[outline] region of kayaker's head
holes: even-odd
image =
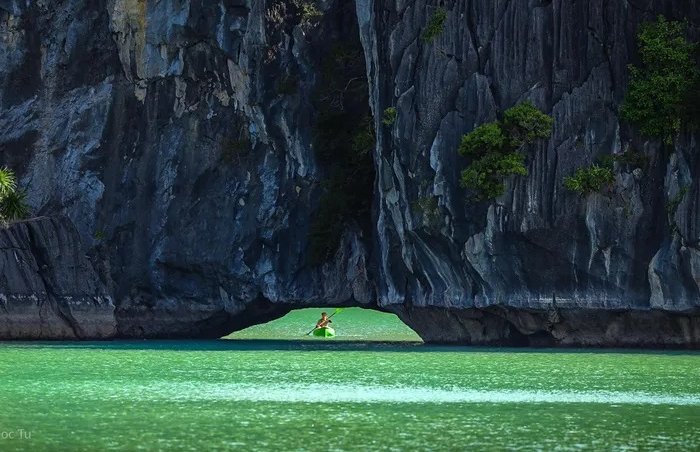
[[[326,318],[327,317],[327,313],[326,312],[322,312],[322,318]]]

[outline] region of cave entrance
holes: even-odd
[[[376,310],[356,307],[346,308],[334,315],[332,325],[336,332],[336,336],[331,340],[338,341],[366,341],[389,342],[422,342],[421,338],[394,314],[383,312]],[[255,325],[228,335],[223,339],[242,340],[258,340],[262,339],[281,340],[325,340],[305,335],[314,327],[322,312],[333,314],[336,308],[332,307],[323,308],[309,308],[295,309],[283,317],[261,324]]]

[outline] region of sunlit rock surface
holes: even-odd
[[[428,341],[512,345],[700,346],[700,247],[698,175],[698,135],[681,137],[673,148],[641,141],[616,113],[627,86],[627,64],[636,61],[635,33],[639,23],[662,14],[700,24],[700,8],[696,1],[461,1],[444,3],[447,18],[443,32],[428,44],[421,37],[437,2],[327,0],[315,3],[323,17],[311,20],[303,15],[303,0],[160,0],[75,0],[27,2],[0,0],[0,163],[17,171],[36,214],[56,218],[76,239],[52,243],[60,234],[46,236],[47,248],[57,247],[64,258],[80,261],[94,273],[95,291],[83,297],[100,297],[100,316],[114,316],[113,328],[81,336],[160,337],[214,337],[283,315],[297,306],[359,305],[393,311]],[[325,178],[312,149],[315,108],[312,103],[323,60],[336,42],[360,38],[364,49],[377,135],[374,227],[370,237],[351,224],[334,258],[318,267],[307,259],[308,237]],[[456,153],[461,135],[523,100],[530,100],[555,118],[552,138],[529,150],[528,177],[509,181],[507,195],[490,204],[471,202],[459,185],[459,172],[468,162]],[[651,155],[648,168],[621,167],[612,190],[584,197],[563,190],[562,179],[601,155],[623,152],[631,147]],[[3,256],[2,288],[7,313],[17,297],[32,293],[38,305],[60,306],[36,286],[16,281],[27,269]],[[60,327],[37,311],[30,328],[0,326],[0,337],[71,338],[87,318]],[[60,295],[86,291],[56,264]],[[399,114],[393,126],[381,124],[384,109],[394,106]],[[666,205],[688,186],[674,213],[667,214]],[[33,221],[2,233],[12,238]],[[20,314],[8,314],[8,325],[21,325]],[[279,89],[282,80],[294,80],[293,89]]]

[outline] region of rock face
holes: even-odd
[[[375,116],[392,106],[399,112],[393,127],[379,127],[376,161],[378,177],[378,304],[400,304],[396,311],[427,340],[449,341],[455,337],[467,342],[492,342],[605,345],[698,344],[699,275],[697,264],[699,235],[686,225],[697,223],[698,136],[683,136],[673,150],[640,141],[631,129],[619,120],[617,111],[626,90],[628,62],[635,61],[635,32],[639,23],[661,13],[699,23],[698,2],[611,2],[593,0],[582,2],[445,2],[447,14],[443,32],[429,43],[419,38],[436,7],[435,2],[392,2],[380,10],[371,3],[358,2],[358,15],[373,83],[371,94]],[[528,99],[554,117],[553,138],[529,150],[528,177],[511,181],[505,196],[487,206],[468,202],[457,181],[465,163],[456,153],[462,133],[494,119],[497,113]],[[582,198],[563,189],[562,179],[602,155],[620,153],[630,148],[643,149],[652,161],[644,171],[631,167],[618,168],[614,189]],[[676,198],[682,187],[690,187],[676,210],[667,215],[666,204]],[[418,200],[432,200],[431,212],[416,208]],[[435,316],[449,333],[440,332]],[[432,312],[446,308],[449,316]]]
[[[213,0],[74,0],[25,2],[0,0],[0,163],[16,170],[37,214],[68,219],[55,221],[76,240],[61,240],[67,233],[45,234],[46,245],[94,272],[94,286],[78,286],[66,269],[50,292],[21,282],[21,269],[9,269],[5,256],[1,292],[13,307],[17,296],[34,293],[40,305],[61,306],[56,297],[79,293],[96,301],[95,318],[108,319],[113,299],[116,330],[87,327],[93,320],[75,318],[70,328],[0,327],[0,337],[215,337],[307,306],[356,305],[395,312],[427,341],[484,344],[700,347],[700,216],[698,135],[683,135],[672,147],[643,141],[617,115],[627,84],[627,63],[637,61],[635,35],[638,25],[660,13],[700,25],[700,2],[678,0],[551,2],[469,1]],[[324,63],[336,43],[359,39],[363,45],[376,132],[374,205],[372,234],[350,223],[334,257],[320,266],[307,260],[310,231],[328,173],[315,157],[313,140]],[[456,153],[461,135],[527,99],[554,118],[553,137],[529,149],[528,177],[509,180],[506,195],[492,203],[474,203],[459,186],[459,172],[469,163]],[[564,191],[561,180],[600,156],[631,148],[646,152],[651,160],[645,168],[619,166],[612,189],[584,197]],[[422,39],[425,27],[438,5],[448,12],[443,31],[428,43]],[[40,219],[5,230],[2,241],[47,222]],[[385,109],[396,107],[397,119],[391,126],[382,123]],[[32,325],[54,324],[36,311]],[[77,334],[77,324],[90,334]]]
[[[0,229],[0,337],[7,339],[30,339],[39,338],[62,339],[98,339],[114,337],[116,331],[114,305],[106,288],[99,279],[87,257],[80,251],[82,247],[76,229],[66,220],[42,218],[29,222],[18,223],[7,229]]]

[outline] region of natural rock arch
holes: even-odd
[[[281,313],[277,305],[345,300],[394,312],[427,341],[476,344],[700,346],[698,215],[700,191],[696,135],[679,138],[673,159],[655,143],[636,142],[615,110],[626,87],[626,66],[634,57],[634,25],[663,12],[700,24],[700,12],[691,1],[653,0],[642,10],[615,1],[546,3],[534,8],[519,2],[447,2],[443,31],[427,43],[420,38],[437,2],[332,1],[314,25],[295,1],[213,1],[69,0],[63,3],[19,2],[0,6],[0,24],[8,29],[10,57],[0,73],[0,164],[10,164],[27,186],[35,213],[52,217],[2,229],[1,338],[202,337],[205,330],[226,330]],[[313,151],[311,98],[324,45],[351,34],[360,37],[367,63],[368,95],[376,128],[374,218],[369,231],[350,224],[336,254],[319,266],[307,263],[308,233],[321,196],[323,175]],[[510,181],[505,198],[489,205],[468,203],[456,180],[464,162],[455,154],[461,135],[522,99],[530,99],[556,119],[553,139],[533,150],[528,179]],[[594,195],[581,198],[561,190],[561,178],[594,156],[616,152],[628,140],[651,153],[657,164],[646,173],[619,171],[614,196]],[[688,186],[671,219],[677,230],[671,232],[665,205]],[[381,122],[388,107],[397,113],[390,126]]]

